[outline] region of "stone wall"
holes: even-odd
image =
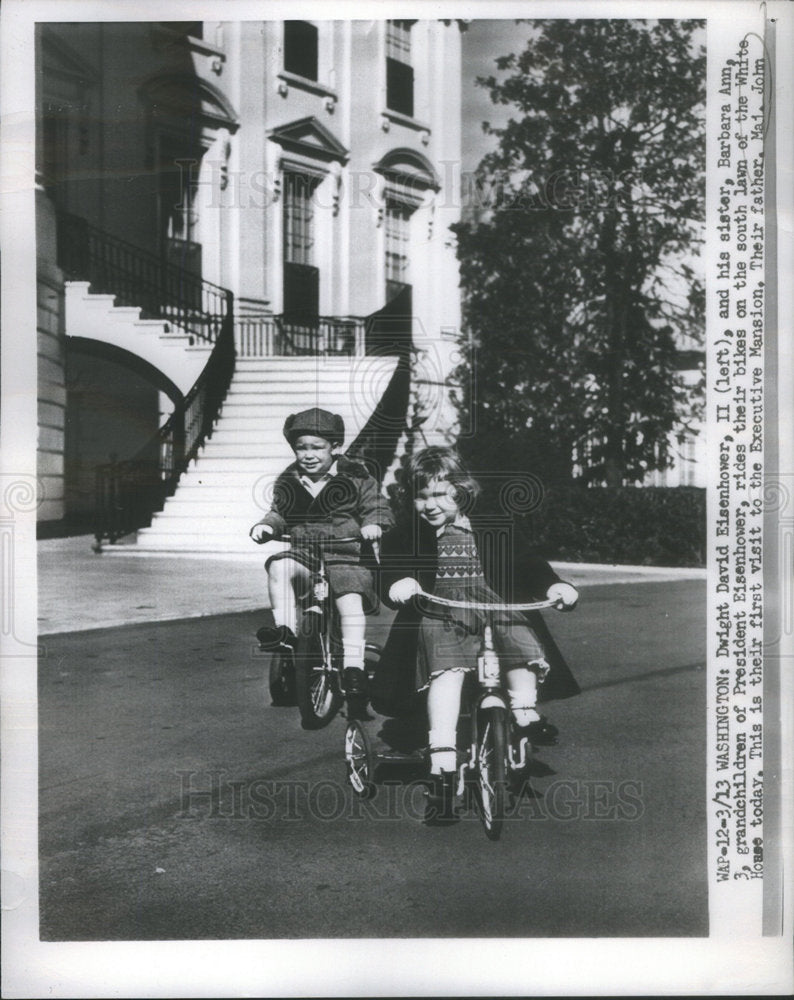
[[[43,493],[38,510],[38,521],[58,521],[64,518],[64,442],[66,407],[64,304],[63,277],[56,263],[56,234],[54,209],[43,189],[37,189],[36,196],[37,265],[37,350],[38,376],[38,437],[37,470]]]

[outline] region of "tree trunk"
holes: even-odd
[[[622,485],[624,476],[622,407],[623,391],[622,377],[625,336],[625,306],[619,265],[616,259],[616,233],[617,227],[616,212],[613,204],[605,221],[600,243],[604,266],[605,312],[607,338],[608,366],[606,393],[607,419],[605,471],[606,485],[611,486]],[[615,194],[611,189],[609,198],[614,200]]]

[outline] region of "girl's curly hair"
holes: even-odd
[[[463,512],[469,511],[480,492],[480,486],[470,473],[463,467],[460,457],[454,449],[448,447],[430,446],[408,457],[404,462],[400,472],[396,500],[399,508],[404,515],[413,514],[413,501],[418,492],[427,487],[431,481],[448,481],[455,489],[455,501]]]

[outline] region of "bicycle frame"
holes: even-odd
[[[501,665],[492,642],[492,629],[490,624],[484,627],[483,641],[478,658],[476,678],[477,689],[468,695],[468,706],[470,718],[470,738],[469,759],[462,762],[458,768],[457,794],[462,794],[467,771],[476,771],[478,767],[477,758],[481,735],[480,730],[481,710],[488,708],[499,708],[504,710],[507,718],[511,719],[509,698],[506,693],[501,674]],[[508,755],[507,763],[511,771],[520,770],[526,766],[528,741],[526,737],[522,737],[518,750],[518,755],[514,753],[512,741],[508,741],[507,748]]]
[[[316,566],[308,567],[310,575],[310,594],[300,605],[301,620],[298,630],[298,644],[294,656],[297,700],[304,728],[315,729],[328,724],[341,706],[343,692],[341,663],[332,648],[333,640],[339,638],[338,612],[334,603],[323,548],[324,544],[344,544],[362,541],[354,537],[334,538],[307,538],[306,543],[316,561]],[[379,652],[378,647],[365,642],[365,653]],[[282,540],[293,543],[291,536],[282,536]]]
[[[482,644],[477,658],[476,689],[468,698],[470,724],[469,756],[457,766],[456,794],[460,797],[465,791],[467,775],[473,775],[479,787],[482,816],[487,835],[492,839],[499,838],[504,812],[504,783],[508,773],[523,769],[527,764],[529,753],[529,741],[526,736],[521,738],[518,748],[514,749],[512,736],[513,724],[510,703],[503,679],[500,660],[493,643],[493,616],[494,612],[534,611],[557,606],[558,602],[548,600],[540,602],[520,604],[495,604],[450,600],[420,591],[415,598],[425,599],[438,606],[484,611],[487,615],[487,621],[483,629]],[[494,766],[486,762],[492,745],[503,759]],[[499,734],[488,734],[488,726],[499,727]],[[496,777],[493,784],[490,773],[492,766]]]
[[[318,613],[325,613],[329,604],[334,607],[330,600],[331,592],[322,545],[329,544],[345,544],[363,541],[355,537],[327,537],[320,536],[303,540],[296,544],[290,535],[286,534],[277,540],[289,543],[291,551],[295,546],[299,552],[301,546],[311,551],[317,562],[317,567],[305,566],[310,575],[311,598],[314,603],[304,604],[301,609],[304,613],[309,610]]]
[[[530,754],[528,737],[523,736],[517,748],[512,748],[512,714],[498,655],[493,644],[493,612],[534,611],[561,606],[559,601],[546,601],[522,604],[492,604],[451,600],[438,597],[420,590],[414,596],[419,612],[423,599],[438,606],[485,611],[488,615],[477,660],[476,689],[466,699],[471,722],[468,755],[456,768],[456,795],[462,795],[466,787],[467,775],[474,776],[479,797],[481,817],[488,839],[498,840],[506,810],[507,772],[520,770],[526,766]],[[375,793],[375,769],[379,763],[406,762],[406,755],[374,752],[364,726],[357,719],[349,722],[345,736],[345,756],[350,784],[357,795],[367,797]]]

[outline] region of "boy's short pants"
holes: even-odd
[[[332,592],[337,597],[352,593],[361,594],[364,612],[368,615],[375,614],[379,611],[380,605],[379,599],[375,591],[373,577],[371,571],[365,567],[354,563],[346,562],[335,563],[332,557],[325,565]],[[269,570],[271,563],[277,560],[289,559],[310,571],[315,568],[309,555],[293,550],[276,553],[269,557],[265,564],[265,569]],[[305,592],[298,591],[297,595],[299,600],[309,595],[308,587]]]

